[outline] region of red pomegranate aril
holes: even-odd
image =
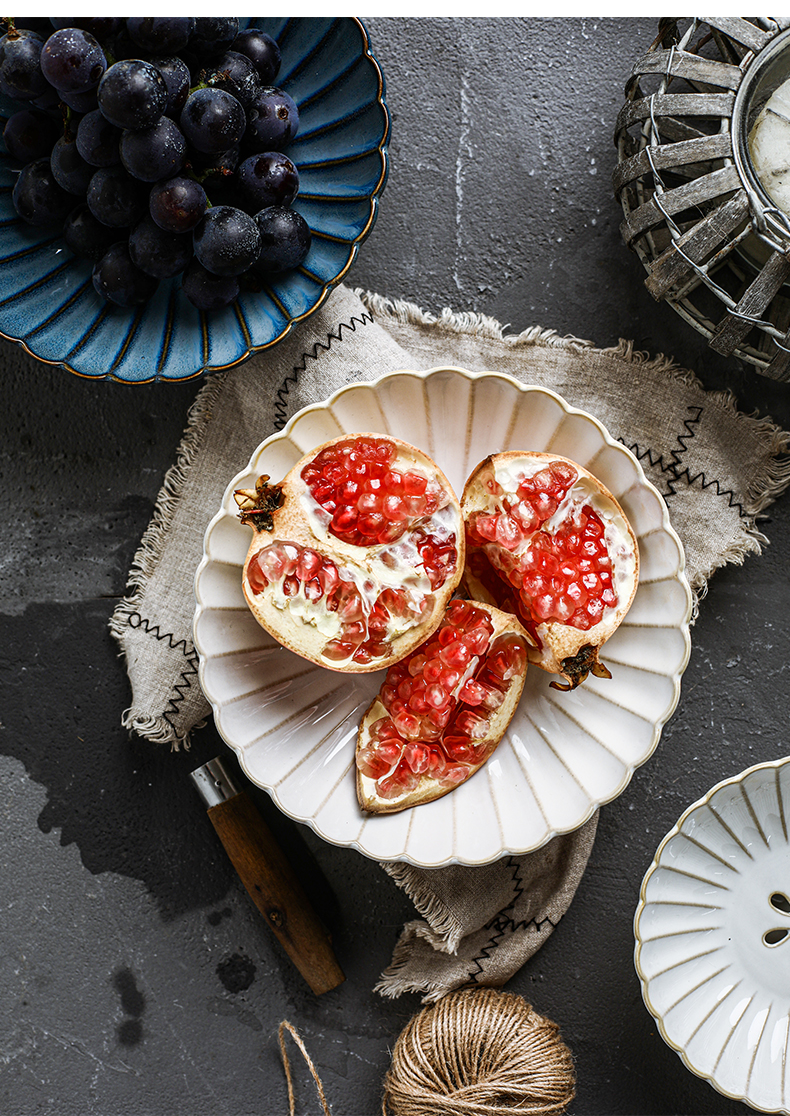
[[[450,692],[454,690],[461,678],[461,672],[453,667],[443,666],[440,676],[439,681],[442,686]]]
[[[377,743],[375,747],[367,748],[362,751],[357,761],[362,771],[371,778],[378,779],[388,774],[399,760],[401,755],[402,743],[393,742],[384,741]]]
[[[448,723],[453,710],[452,706],[449,702],[444,708],[440,709],[432,708],[427,714],[425,719],[439,729],[444,729]]]
[[[357,501],[357,509],[362,513],[380,512],[382,507],[383,501],[376,493],[367,491],[362,493]]]
[[[440,628],[436,638],[437,638],[440,647],[444,648],[459,640],[460,635],[456,627],[451,623],[446,623]]]
[[[415,742],[406,745],[403,752],[403,759],[413,773],[417,775],[422,774],[429,769],[430,763],[430,749],[424,744]]]
[[[304,594],[307,600],[315,602],[323,597],[323,590],[318,579],[314,578],[304,583]]]
[[[384,798],[396,798],[413,789],[417,784],[419,778],[403,763],[393,775],[386,779],[380,780],[378,784],[379,792]]]
[[[261,567],[260,558],[256,556],[256,560],[249,563],[248,568],[248,578],[251,589],[255,593],[262,593],[269,584],[269,580]]]
[[[421,496],[426,492],[427,484],[427,478],[411,471],[403,475],[403,493],[407,496]]]
[[[452,668],[463,670],[467,667],[472,657],[468,648],[460,639],[442,649],[440,656],[441,660],[448,666]]]
[[[434,709],[444,709],[450,701],[451,695],[447,690],[437,683],[432,683],[427,688],[425,694],[427,703]]]
[[[486,690],[479,682],[470,677],[465,683],[459,692],[458,697],[460,701],[473,706],[480,705],[484,700],[486,696]]]

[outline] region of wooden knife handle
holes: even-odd
[[[307,895],[266,823],[248,795],[243,791],[208,809],[207,813],[242,882],[286,952],[317,996],[337,987],[345,978],[334,955],[328,935],[318,918]]]

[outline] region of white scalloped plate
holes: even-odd
[[[662,1037],[680,1056],[687,1067],[726,1096],[767,1112],[790,1113],[790,1070],[788,1066],[790,1016],[790,758],[755,766],[716,785],[700,800],[688,808],[662,842],[644,879],[634,922],[636,966],[646,1007],[656,1019]]]
[[[536,850],[557,834],[574,830],[627,786],[635,768],[649,758],[679,697],[680,678],[688,660],[691,601],[681,543],[669,523],[665,503],[629,450],[613,440],[594,417],[568,406],[558,395],[502,375],[443,368],[422,373],[396,372],[375,382],[344,387],[325,403],[307,407],[255,451],[247,468],[229,483],[221,508],[207,528],[203,557],[196,574],[195,644],[200,656],[200,684],[213,707],[217,728],[252,781],[267,790],[285,814],[312,827],[323,839],[380,860],[399,860],[431,868],[450,863],[485,864],[503,855]],[[280,479],[304,453],[330,438],[349,432],[386,432],[419,446],[435,459],[460,494],[467,475],[488,453],[509,449],[552,451],[571,458],[595,473],[620,501],[638,537],[641,562],[639,589],[626,620],[605,646],[602,656],[614,674],[611,680],[590,677],[579,689],[565,694],[549,688],[550,674],[531,668],[517,713],[492,758],[473,778],[442,799],[392,815],[369,816],[360,811],[355,795],[354,744],[359,720],[380,686],[383,673],[349,676],[317,667],[278,646],[255,622],[241,593],[241,572],[251,532],[238,521],[233,489],[250,486],[261,472]]]

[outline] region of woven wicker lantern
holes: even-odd
[[[703,335],[716,352],[740,357],[774,380],[790,380],[790,17],[661,19],[657,37],[642,60],[635,65],[625,89],[626,101],[617,120],[615,140],[619,154],[613,185],[624,212],[623,239],[639,255],[649,275],[644,283],[656,300],[664,300]]]

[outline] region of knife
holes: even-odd
[[[329,936],[290,864],[252,800],[237,783],[221,758],[217,757],[191,772],[190,776],[206,805],[209,818],[246,889],[285,951],[316,995],[321,995],[337,987],[345,978],[332,949]]]

